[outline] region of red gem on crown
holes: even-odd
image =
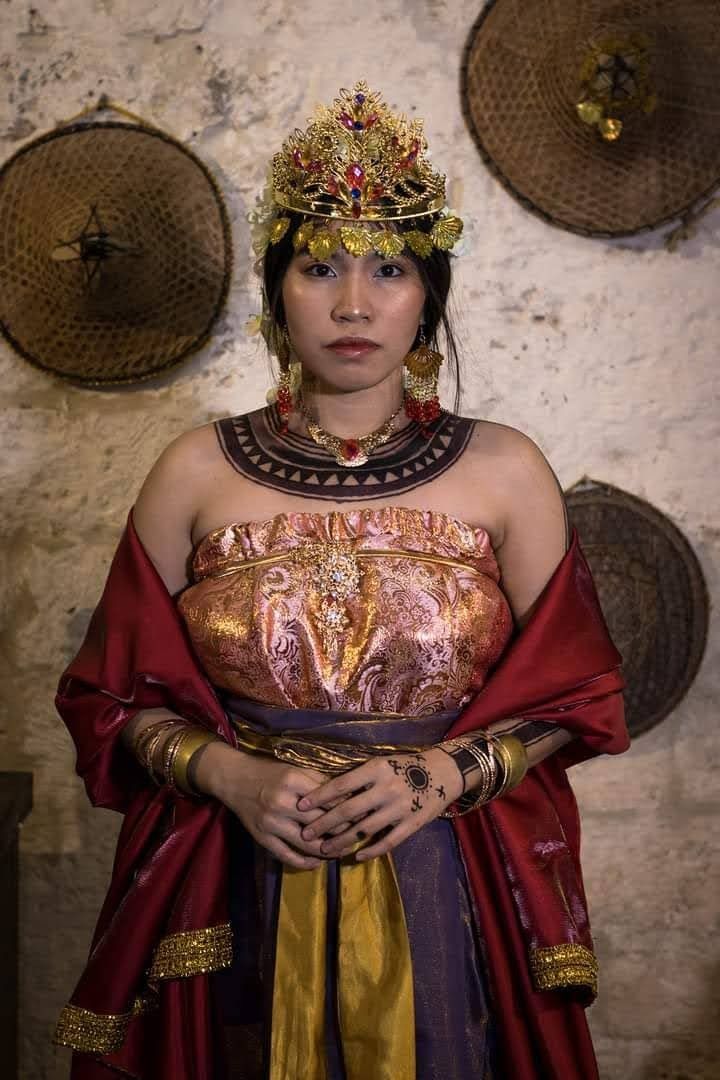
[[[345,175],[348,184],[352,187],[358,187],[362,185],[365,179],[365,173],[362,167],[358,164],[352,164],[347,169]]]

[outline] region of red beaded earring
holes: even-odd
[[[292,391],[292,378],[290,368],[291,345],[287,328],[283,328],[280,335],[277,352],[280,373],[277,386],[276,401],[277,408],[280,418],[280,430],[283,435],[288,432],[288,421],[294,407],[294,403]]]
[[[404,362],[407,373],[405,391],[405,411],[410,418],[423,425],[431,424],[440,414],[441,408],[438,396],[438,377],[443,358],[442,354],[429,348],[426,343],[424,327],[420,326],[419,346],[407,355]],[[423,434],[430,435],[429,430],[423,430]]]

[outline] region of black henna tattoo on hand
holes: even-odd
[[[388,763],[396,775],[403,775],[406,783],[415,794],[411,804],[411,812],[418,812],[424,806],[422,796],[430,792],[432,785],[432,777],[425,763],[425,759],[422,754],[416,753],[412,760],[403,763],[395,759],[388,759]]]

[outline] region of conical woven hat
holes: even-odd
[[[28,361],[69,379],[88,384],[122,383],[144,379],[174,366],[206,340],[228,292],[232,258],[230,227],[220,192],[204,164],[183,145],[156,129],[138,124],[105,121],[73,124],[43,136],[22,147],[0,170],[0,328],[12,346]]]
[[[704,653],[709,617],[709,599],[700,564],[690,545],[674,523],[650,504],[617,488],[585,479],[567,493],[568,516],[576,529],[596,582],[601,605],[612,637],[623,658],[623,673],[627,681],[625,696],[627,724],[633,736],[656,725],[674,709],[692,684]]]
[[[527,207],[552,223],[587,235],[623,236],[676,219],[710,194],[720,182],[720,3],[709,0],[490,0],[470,32],[463,65],[462,94],[466,120],[483,158],[507,188]],[[623,42],[643,41],[647,85],[641,97],[643,107],[622,115],[623,130],[616,142],[605,141],[596,127],[583,122],[578,114],[588,62],[609,44],[611,52],[623,53]]]

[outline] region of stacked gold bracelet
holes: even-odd
[[[216,735],[201,727],[186,724],[183,720],[167,718],[150,724],[141,731],[132,744],[132,750],[153,779],[157,782],[163,782],[187,795],[198,795],[189,780],[189,769],[192,758],[202,747],[218,739]],[[162,760],[159,766],[156,762],[157,753],[162,743]]]
[[[166,718],[148,725],[136,736],[132,744],[132,751],[149,774],[152,779],[159,782],[162,777],[155,765],[155,756],[164,736],[172,729],[178,727],[182,722],[177,719],[170,719]]]
[[[451,754],[453,749],[462,749],[474,758],[480,771],[480,783],[470,792],[463,793],[452,806],[446,809],[440,816],[447,818],[459,817],[509,792],[521,782],[527,772],[528,760],[526,748],[518,738],[509,734],[496,736],[481,731],[476,738],[460,737],[440,743],[440,748]],[[480,740],[485,745],[477,745]]]
[[[175,787],[187,795],[198,795],[189,778],[189,769],[192,759],[196,753],[205,746],[218,740],[218,736],[201,727],[187,726],[184,731],[175,749],[172,765],[172,782]]]

